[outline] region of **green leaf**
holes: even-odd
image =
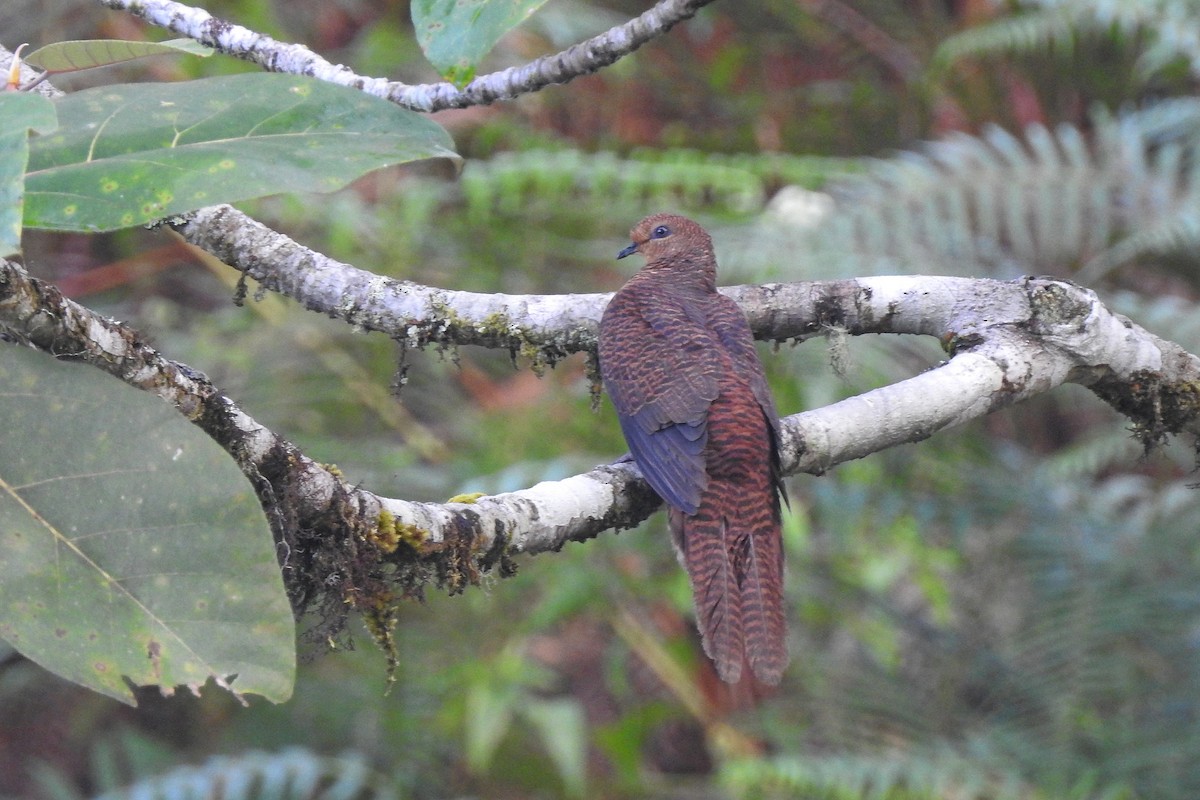
[[[517,697],[511,686],[497,687],[491,682],[480,681],[473,684],[469,689],[466,700],[467,708],[465,733],[466,737],[466,757],[468,765],[473,771],[480,774],[486,771],[504,735],[508,732],[512,719],[513,707]]]
[[[54,107],[50,100],[40,94],[21,92],[2,92],[0,96],[0,258],[19,252],[22,226],[26,169],[29,151],[28,131],[32,129],[45,133],[53,131],[57,124]]]
[[[180,53],[208,57],[214,50],[191,39],[178,39],[155,43],[156,42],[97,39],[56,42],[38,49],[23,59],[26,63],[51,74],[65,73],[118,64],[153,55]]]
[[[412,0],[411,12],[417,39],[426,56],[445,78],[463,87],[473,78],[477,64],[495,45],[504,34],[531,16],[547,0]]]
[[[641,776],[647,741],[654,730],[659,728],[677,712],[665,701],[656,701],[627,711],[613,721],[596,726],[593,733],[595,743],[611,763],[618,778],[629,785],[636,785]]]
[[[254,73],[167,84],[114,85],[70,94],[57,101],[60,132],[31,141],[25,217],[26,226],[55,230],[102,231],[143,224],[200,207],[284,192],[333,191],[373,169],[435,156],[456,158],[450,137],[441,127],[424,117],[357,91],[300,76]]]
[[[537,729],[543,744],[558,770],[559,777],[563,780],[567,796],[582,797],[586,792],[586,769],[588,738],[586,721],[577,701],[564,699],[530,701],[521,708],[522,715]]]
[[[251,487],[227,454],[165,403],[89,367],[68,364],[19,346],[0,345],[0,532],[0,635],[29,658],[63,677],[125,702],[135,702],[127,680],[133,684],[199,688],[210,678],[279,703],[290,697],[295,669],[294,624],[276,560],[271,533]]]

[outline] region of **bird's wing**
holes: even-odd
[[[734,371],[748,378],[752,392],[768,423],[771,435],[771,461],[773,482],[783,502],[788,503],[786,491],[783,483],[779,449],[781,437],[781,427],[777,410],[754,343],[752,332],[743,313],[734,300],[720,294],[710,318],[710,323],[722,346],[731,357]]]
[[[657,293],[651,294],[621,290],[610,303],[602,318],[599,354],[604,385],[614,403],[628,446],[651,487],[672,507],[689,514],[695,513],[707,481],[704,454],[707,437],[706,423],[708,408],[719,392],[720,359],[702,316],[681,298]]]

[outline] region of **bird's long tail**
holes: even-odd
[[[698,624],[705,652],[713,660],[721,679],[732,684],[741,679],[743,661],[747,661],[756,677],[765,684],[778,684],[789,659],[786,646],[786,624],[782,602],[782,547],[778,506],[773,490],[748,492],[745,486],[719,479],[710,481],[694,516],[672,511],[670,525],[675,543],[691,580]]]

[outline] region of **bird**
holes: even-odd
[[[598,355],[602,384],[613,403],[630,453],[646,480],[668,507],[668,522],[677,557],[689,575],[702,646],[723,682],[739,683],[746,663],[758,682],[777,685],[789,661],[782,593],[783,563],[780,504],[787,501],[780,465],[780,422],[747,319],[734,301],[716,291],[716,260],[710,235],[697,223],[683,216],[663,213],[646,217],[631,229],[631,243],[617,254],[618,259],[639,253],[647,263],[617,291],[606,306],[599,327]]]

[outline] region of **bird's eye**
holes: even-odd
[[[651,236],[652,239],[659,239],[667,237],[671,234],[670,228],[664,225],[660,225],[653,230]]]

